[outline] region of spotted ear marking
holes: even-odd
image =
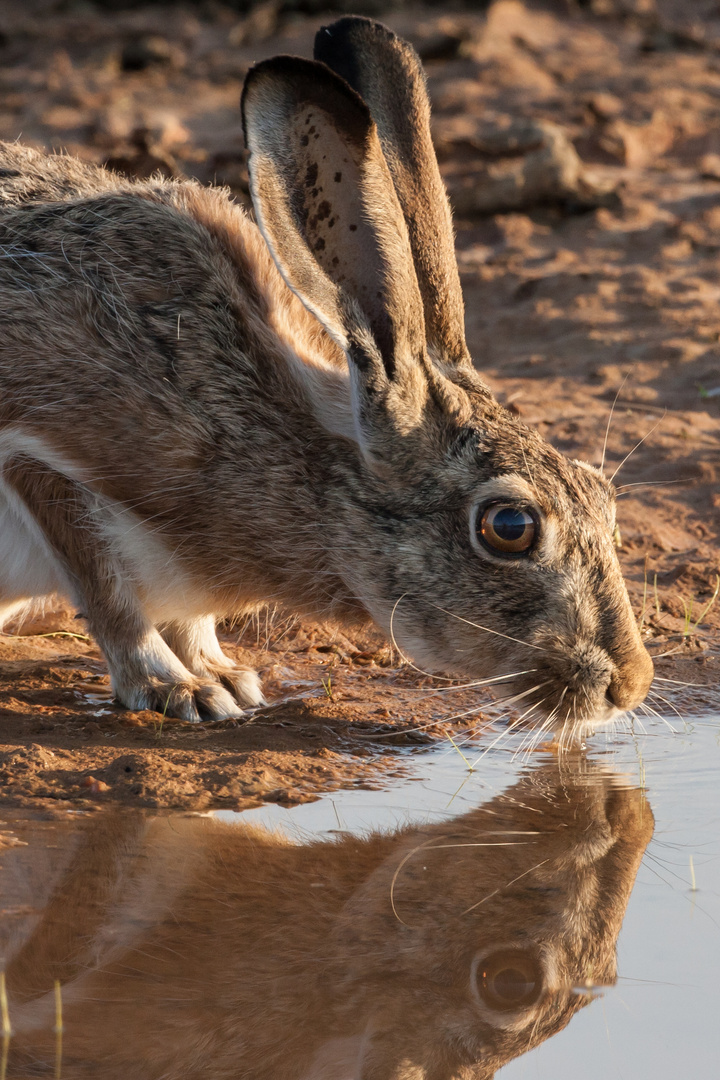
[[[383,153],[387,161],[408,230],[417,277],[422,297],[428,341],[445,361],[462,365],[471,363],[465,340],[463,300],[456,260],[451,213],[432,142],[430,127],[430,106],[421,60],[412,46],[383,25],[363,17],[349,16],[321,29],[315,37],[314,56],[338,73],[364,99],[376,124]]]
[[[415,364],[425,349],[422,307],[406,225],[370,112],[360,96],[323,64],[283,55],[258,64],[247,76],[242,102],[252,195],[258,222],[283,277],[353,360],[366,369],[374,365],[373,354],[378,352],[386,379],[394,379],[403,368]]]

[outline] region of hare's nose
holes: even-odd
[[[640,645],[631,657],[616,665],[614,673],[607,691],[607,696],[616,707],[625,711],[635,708],[644,700],[654,677],[654,669],[651,657],[644,646]]]

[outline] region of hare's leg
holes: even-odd
[[[0,484],[0,629],[4,630],[8,623],[20,625],[27,614],[34,612],[43,599],[62,590],[64,583],[58,575],[55,561],[37,531],[31,526]]]
[[[182,664],[144,614],[129,577],[103,527],[108,519],[108,508],[89,489],[29,455],[15,455],[4,464],[3,481],[18,496],[55,557],[70,593],[86,616],[91,631],[106,656],[116,696],[131,709],[152,709],[190,721],[241,716],[241,710],[229,692],[215,680],[196,676]]]
[[[160,629],[166,643],[192,673],[197,676],[214,678],[223,684],[242,706],[254,707],[265,703],[259,678],[254,670],[235,665],[222,651],[216,636],[215,616],[205,616],[194,619],[170,622]]]

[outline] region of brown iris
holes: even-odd
[[[537,961],[533,956],[519,950],[507,949],[488,956],[479,963],[477,970],[477,988],[480,996],[486,1005],[496,1011],[513,1011],[529,1007],[537,1002],[543,991],[542,974]]]
[[[533,547],[538,529],[536,519],[528,510],[507,504],[495,503],[485,508],[480,517],[478,525],[478,533],[485,546],[492,551],[504,554],[519,555],[527,553]]]

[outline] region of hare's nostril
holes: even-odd
[[[626,709],[631,706],[631,699],[625,687],[620,679],[613,679],[606,691],[606,698],[611,705],[619,709]]]

